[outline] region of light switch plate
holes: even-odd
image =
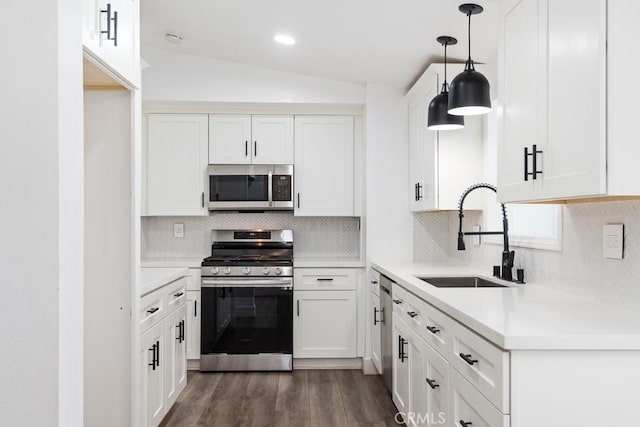
[[[624,233],[624,224],[608,224],[603,226],[603,254],[604,258],[617,259],[623,259]]]
[[[182,223],[175,223],[173,226],[174,234],[174,238],[183,238],[184,236],[184,224]]]

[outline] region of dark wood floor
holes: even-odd
[[[237,427],[241,426],[314,427],[338,427],[347,426],[370,427],[399,426],[394,420],[396,410],[379,376],[365,376],[358,370],[298,370],[291,373],[203,373],[190,371],[187,386],[161,424],[162,427],[177,426],[214,426]]]

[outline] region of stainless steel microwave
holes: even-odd
[[[208,170],[209,196],[208,209],[212,211],[222,210],[243,211],[288,210],[293,210],[294,206],[293,195],[293,165],[209,165]]]

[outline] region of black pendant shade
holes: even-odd
[[[464,127],[464,117],[452,115],[448,113],[449,105],[449,95],[448,84],[446,78],[446,67],[447,63],[446,56],[446,49],[448,45],[454,45],[458,42],[455,38],[447,36],[437,37],[437,41],[443,45],[445,49],[445,71],[444,80],[441,93],[434,97],[430,103],[428,108],[427,121],[427,127],[429,130],[440,131],[460,129]]]
[[[448,113],[452,115],[461,116],[487,114],[491,109],[490,84],[484,75],[475,70],[474,64],[470,52],[470,45],[471,41],[470,30],[471,15],[480,13],[484,10],[481,6],[474,4],[464,4],[459,7],[460,11],[468,16],[469,22],[469,54],[464,71],[456,76],[451,83],[448,108]]]

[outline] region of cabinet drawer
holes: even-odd
[[[184,277],[169,284],[163,288],[165,301],[165,305],[167,309],[167,313],[174,311],[179,307],[186,303],[186,295],[187,277]]]
[[[141,332],[143,332],[155,324],[163,318],[167,312],[165,304],[164,289],[160,289],[142,297],[140,303],[140,314],[139,318],[140,320]]]
[[[370,288],[374,295],[379,296],[380,296],[380,273],[374,270],[371,270],[369,276],[369,284]]]
[[[471,427],[509,427],[510,423],[510,419],[509,415],[502,414],[499,410],[454,369],[450,369],[451,405],[451,410],[449,411],[450,425],[460,427],[466,423]]]
[[[356,290],[356,269],[320,269],[296,269],[294,273],[294,285],[296,290]]]
[[[404,319],[407,325],[411,327],[415,332],[419,333],[424,327],[423,322],[424,318],[423,309],[424,302],[413,294],[405,290],[403,297],[404,315]]]
[[[445,314],[428,303],[423,301],[422,310],[422,326],[418,331],[419,335],[441,354],[446,355],[452,353],[452,338],[454,321]]]
[[[504,413],[509,413],[509,353],[500,349],[464,326],[456,322],[452,322],[453,326],[452,344],[452,352],[448,357],[452,365],[490,401]]]
[[[403,321],[407,321],[405,315],[407,303],[407,296],[408,292],[405,289],[393,282],[392,285],[392,292],[393,310]]]

